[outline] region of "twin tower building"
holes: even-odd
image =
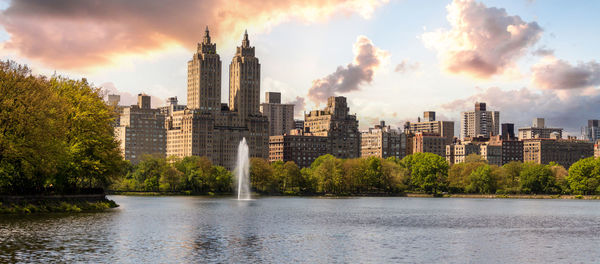
[[[269,158],[269,123],[267,118],[260,113],[260,62],[255,56],[255,48],[250,46],[247,31],[244,35],[241,46],[237,47],[236,53],[229,66],[229,104],[221,103],[221,60],[216,51],[216,44],[211,42],[211,38],[207,27],[202,42],[197,45],[197,51],[188,63],[187,88],[187,109],[179,111],[175,111],[166,117],[166,156],[186,157],[191,155],[208,157],[213,163],[230,168],[234,166],[239,142],[245,137],[248,143],[251,157]]]

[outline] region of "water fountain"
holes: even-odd
[[[237,186],[238,197],[237,195],[238,200],[251,200],[250,194],[249,170],[250,169],[249,162],[249,150],[245,137],[240,142],[238,149],[235,174],[236,172],[238,188]]]

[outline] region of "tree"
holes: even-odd
[[[333,156],[329,154],[318,157],[311,165],[311,168],[314,176],[318,182],[317,188],[317,192],[325,193],[340,194],[341,190],[340,185],[342,184],[341,180],[343,175],[343,171],[341,161],[337,159]]]
[[[516,161],[512,161],[503,165],[501,168],[502,177],[504,181],[505,191],[512,193],[519,193],[521,190],[520,174],[524,167],[524,163]]]
[[[114,136],[114,130],[112,126],[115,115],[114,109],[105,103],[100,88],[91,87],[84,78],[77,81],[58,76],[50,78],[49,85],[51,90],[58,95],[62,102],[68,108],[64,113],[66,132],[66,140],[67,154],[59,168],[60,172],[57,176],[57,185],[63,185],[67,188],[94,187],[105,187],[119,175],[123,173],[122,169],[125,165],[119,149],[119,145]]]
[[[469,176],[470,180],[469,184],[465,190],[471,193],[479,193],[488,194],[495,193],[497,188],[497,179],[493,171],[492,166],[486,164],[478,167]]]
[[[232,180],[233,176],[231,172],[221,166],[213,166],[212,169],[211,173],[214,177],[214,182],[211,186],[211,190],[214,192],[221,193],[227,193],[231,192],[232,188]]]
[[[135,170],[132,174],[132,177],[142,186],[143,190],[148,191],[159,191],[160,181],[160,177],[168,167],[165,159],[151,155],[147,155],[141,158],[143,159],[135,166]]]
[[[278,187],[273,178],[273,170],[268,161],[258,158],[250,158],[250,177],[251,185],[256,191],[266,193],[272,193],[276,192]]]
[[[300,169],[294,161],[289,161],[284,164],[283,168],[284,170],[285,178],[284,182],[285,182],[284,192],[299,193],[300,189],[303,184],[303,179],[302,174]]]
[[[0,192],[9,193],[36,193],[42,191],[46,182],[57,172],[57,167],[65,153],[66,149],[64,142],[65,131],[63,113],[67,108],[61,104],[61,99],[49,89],[48,82],[45,78],[31,76],[30,68],[9,61],[0,63]]]
[[[161,175],[160,180],[160,186],[162,190],[168,190],[172,192],[180,190],[183,182],[183,173],[176,169],[176,168],[170,166],[164,170]]]
[[[411,185],[417,189],[429,193],[436,193],[446,189],[447,185],[448,169],[449,166],[446,160],[440,156],[432,153],[415,153],[405,157],[402,161],[403,167],[409,170],[411,177]]]
[[[600,192],[600,159],[591,157],[583,159],[576,162],[569,168],[568,175],[566,178],[566,180],[571,191],[576,194],[592,194]]]
[[[487,162],[481,156],[477,154],[469,154],[465,159],[465,163],[458,163],[451,166],[448,172],[448,187],[449,191],[454,193],[471,192],[466,190],[469,185],[470,185],[472,180],[471,176],[474,171],[483,166],[487,166]]]
[[[521,190],[526,193],[554,193],[558,192],[558,188],[556,188],[555,181],[549,166],[541,164],[529,163],[525,163],[522,170],[520,174],[521,186]]]

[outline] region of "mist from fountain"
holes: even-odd
[[[237,200],[251,200],[250,192],[249,171],[250,168],[249,163],[249,150],[245,137],[240,142],[237,155],[236,168],[235,172],[237,177],[237,193],[238,191]]]

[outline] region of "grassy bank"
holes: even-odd
[[[8,202],[6,201],[0,202],[0,214],[26,214],[39,213],[86,212],[100,211],[112,208],[119,207],[114,201],[105,198],[100,200],[94,201],[75,199],[37,199],[33,200],[29,199],[25,199],[20,201],[12,201]]]
[[[445,194],[438,197],[447,198],[473,198],[496,199],[571,199],[594,200],[600,200],[600,195],[562,195],[558,194],[554,195],[540,194]],[[407,193],[406,196],[409,197],[436,197],[429,194],[417,193]]]

